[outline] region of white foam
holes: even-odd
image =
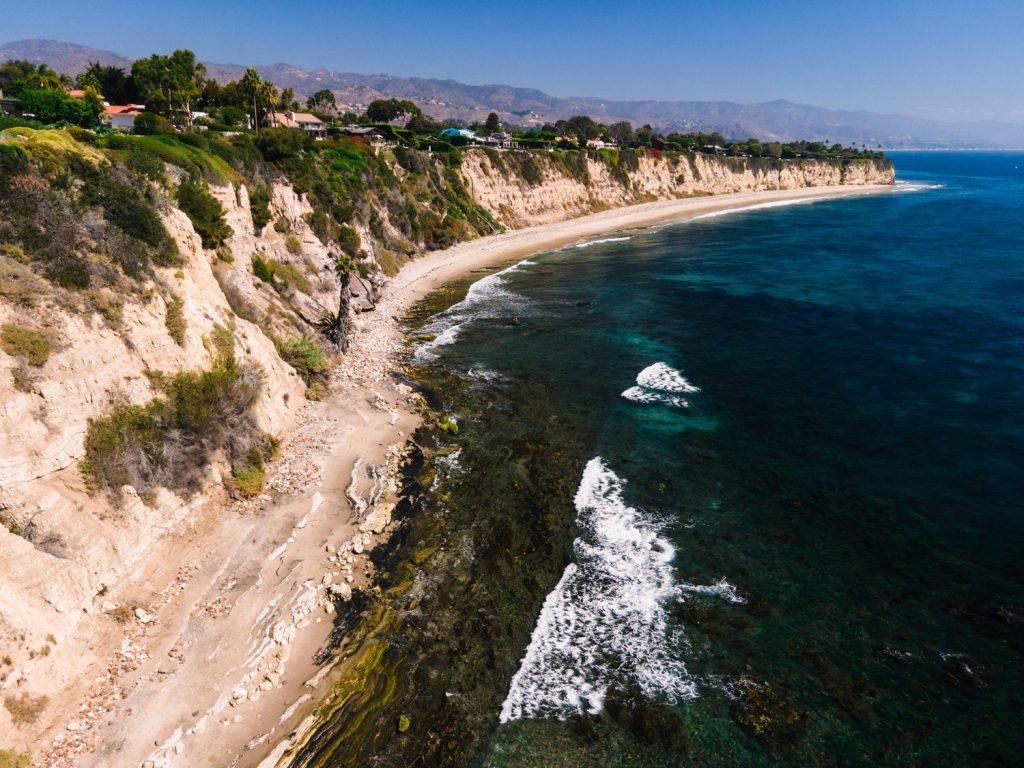
[[[693,385],[677,370],[662,362],[657,362],[643,369],[636,377],[637,385],[622,391],[621,396],[631,401],[646,404],[663,404],[679,408],[689,407],[690,402],[679,395],[699,392],[700,388]]]
[[[674,547],[659,535],[661,529],[654,519],[626,503],[622,495],[624,483],[598,456],[588,463],[574,501],[582,534],[574,543],[575,561],[567,566],[559,582],[545,600],[529,645],[500,711],[501,722],[530,717],[566,717],[573,714],[600,712],[608,687],[616,683],[636,687],[642,695],[675,701],[697,696],[696,686],[676,652],[683,642],[677,630],[669,630],[665,603],[682,595],[673,578]]]
[[[720,217],[736,213],[757,210],[810,204],[822,200],[826,200],[830,198],[799,198],[788,200],[774,201],[743,206],[704,213],[693,216],[690,220],[696,220],[714,218]]]
[[[593,245],[628,241],[634,238],[631,236],[619,236],[617,237],[610,237],[587,241],[575,244],[569,247],[576,248],[585,248]]]
[[[738,593],[735,587],[723,578],[716,583],[709,585],[699,585],[683,583],[680,587],[681,591],[694,594],[722,597],[729,602],[740,604],[747,602]]]
[[[524,303],[525,299],[504,289],[504,276],[523,267],[536,263],[529,259],[525,259],[479,280],[470,286],[464,299],[444,311],[434,316],[423,328],[421,332],[435,335],[434,338],[417,346],[414,353],[414,359],[417,363],[437,359],[437,349],[455,342],[463,328],[471,321],[486,317],[497,317],[502,309],[514,305],[518,306]]]
[[[674,395],[670,395],[662,392],[649,390],[639,386],[634,386],[622,391],[621,396],[631,401],[646,404],[663,404],[679,408],[684,408],[689,407],[690,403],[684,398]]]
[[[913,182],[897,180],[894,185],[894,192],[906,193],[945,188],[945,184],[932,184],[921,182]]]
[[[700,388],[693,385],[683,377],[682,373],[663,362],[657,362],[642,370],[637,376],[636,380],[638,385],[651,389],[677,393],[694,393],[699,392]]]

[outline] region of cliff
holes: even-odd
[[[394,147],[377,156],[360,144],[328,144],[279,156],[250,144],[170,137],[92,137],[84,132],[16,130],[0,132],[0,563],[0,689],[55,696],[98,656],[97,622],[82,619],[113,610],[107,595],[127,583],[143,584],[154,569],[172,567],[166,536],[218,515],[232,498],[261,499],[263,464],[293,427],[306,401],[323,393],[329,364],[347,364],[331,337],[353,310],[368,310],[402,263],[420,253],[510,228],[555,221],[632,203],[735,191],[893,182],[889,161],[816,162],[687,156],[550,154],[474,149],[447,158]]]
[[[701,154],[667,153],[657,156],[632,152],[588,154],[585,158],[578,153],[500,152],[480,149],[464,153],[461,170],[469,194],[508,228],[558,221],[605,209],[632,204],[692,196],[852,184],[893,184],[895,170],[890,160],[786,160],[728,157]]]

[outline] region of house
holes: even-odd
[[[510,134],[503,132],[497,132],[485,138],[486,143],[505,149],[519,148],[518,142],[514,140]]]
[[[284,112],[273,112],[268,115],[268,126],[273,127],[284,127],[304,131],[306,135],[318,139],[324,138],[326,134],[326,124],[313,114],[301,112],[288,111]]]
[[[127,132],[131,132],[134,127],[135,118],[144,112],[145,106],[140,104],[118,105],[109,105],[105,104],[103,110],[106,121],[108,121],[111,127],[117,130]]]
[[[599,138],[587,139],[586,146],[589,149],[596,149],[613,148],[617,145],[611,142],[606,142]]]

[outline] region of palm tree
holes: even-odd
[[[351,274],[355,267],[355,263],[351,256],[343,254],[335,261],[335,272],[339,281],[339,300],[337,312],[325,312],[315,324],[318,330],[331,342],[338,345],[343,352],[347,351],[348,341],[348,321],[350,305],[350,286]]]

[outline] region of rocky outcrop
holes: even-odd
[[[891,184],[895,181],[892,163],[887,160],[859,160],[845,161],[724,157],[701,154],[636,154],[612,163],[594,155],[568,165],[557,154],[508,152],[478,149],[465,152],[460,170],[470,195],[509,228],[554,222],[623,205],[704,195],[851,184]]]

